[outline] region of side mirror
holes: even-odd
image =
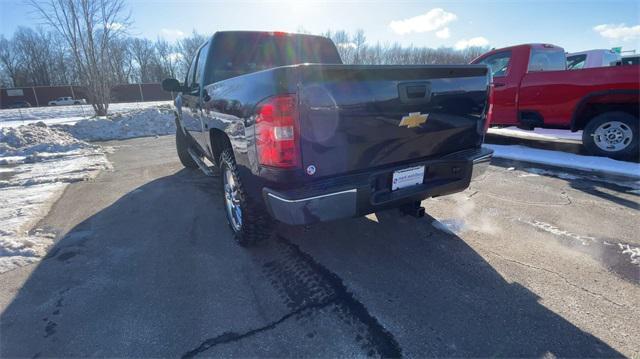
[[[183,89],[179,81],[173,78],[169,78],[162,81],[162,88],[164,91],[171,92],[181,92]]]

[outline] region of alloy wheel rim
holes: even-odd
[[[633,133],[630,127],[624,123],[619,121],[610,121],[602,124],[595,129],[593,138],[595,143],[601,150],[609,152],[615,152],[623,150],[629,146],[633,139]]]
[[[229,169],[225,169],[224,176],[223,175],[224,187],[225,205],[227,212],[228,217],[234,230],[239,231],[242,225],[242,210],[241,210],[239,197],[238,188],[237,184],[232,175]]]

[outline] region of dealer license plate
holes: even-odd
[[[395,190],[422,184],[424,176],[425,170],[425,166],[417,166],[400,170],[394,171],[392,181],[392,190]]]

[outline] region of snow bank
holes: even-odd
[[[536,163],[563,168],[567,168],[589,172],[596,172],[619,176],[624,176],[636,179],[640,179],[640,164],[629,162],[619,161],[608,158],[593,156],[585,156],[562,152],[536,149],[518,145],[505,145],[486,144],[483,145],[494,150],[494,157]]]
[[[65,132],[51,128],[42,122],[14,128],[0,128],[0,164],[34,162],[47,157],[56,156],[61,153],[77,153],[86,150],[92,150],[99,149],[99,146],[92,145],[78,139]]]
[[[568,140],[573,140],[582,141],[582,131],[572,132],[568,130],[553,129],[537,128],[531,131],[520,129],[516,127],[507,127],[505,128],[492,128],[488,129],[488,133],[492,134],[529,139],[550,140],[559,140],[563,139]]]
[[[109,118],[97,118],[81,120],[71,125],[63,124],[54,126],[68,132],[76,138],[87,141],[100,141],[159,135],[166,135],[175,133],[175,117],[172,110],[168,106],[134,111],[124,114],[118,114],[114,115]]]
[[[80,140],[59,129],[50,127],[42,123],[38,123],[19,127],[0,129],[0,174],[0,273],[35,262],[45,255],[55,236],[38,230],[30,230],[47,213],[51,206],[61,194],[68,183],[85,180],[95,177],[100,170],[110,167],[102,148]]]
[[[49,125],[60,123],[72,124],[80,120],[89,118],[94,115],[94,111],[91,105],[74,105],[72,106],[54,106],[38,107],[15,109],[4,109],[0,110],[0,127],[15,127],[41,121]],[[113,114],[120,113],[126,113],[132,111],[170,105],[172,101],[156,101],[154,102],[116,103],[110,104],[109,109],[109,113]]]

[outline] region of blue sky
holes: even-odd
[[[501,47],[519,43],[536,42],[553,43],[571,51],[622,46],[625,50],[640,49],[640,2],[631,0],[596,1],[365,1],[318,2],[309,1],[204,1],[128,0],[134,24],[129,30],[132,35],[153,38],[160,36],[172,41],[194,30],[203,33],[212,33],[218,30],[270,30],[293,31],[302,28],[313,33],[320,33],[329,29],[364,30],[369,43],[381,42],[433,47],[448,46],[461,48],[473,44]],[[34,26],[38,23],[25,3],[15,0],[0,0],[0,33],[9,37],[18,25]]]

